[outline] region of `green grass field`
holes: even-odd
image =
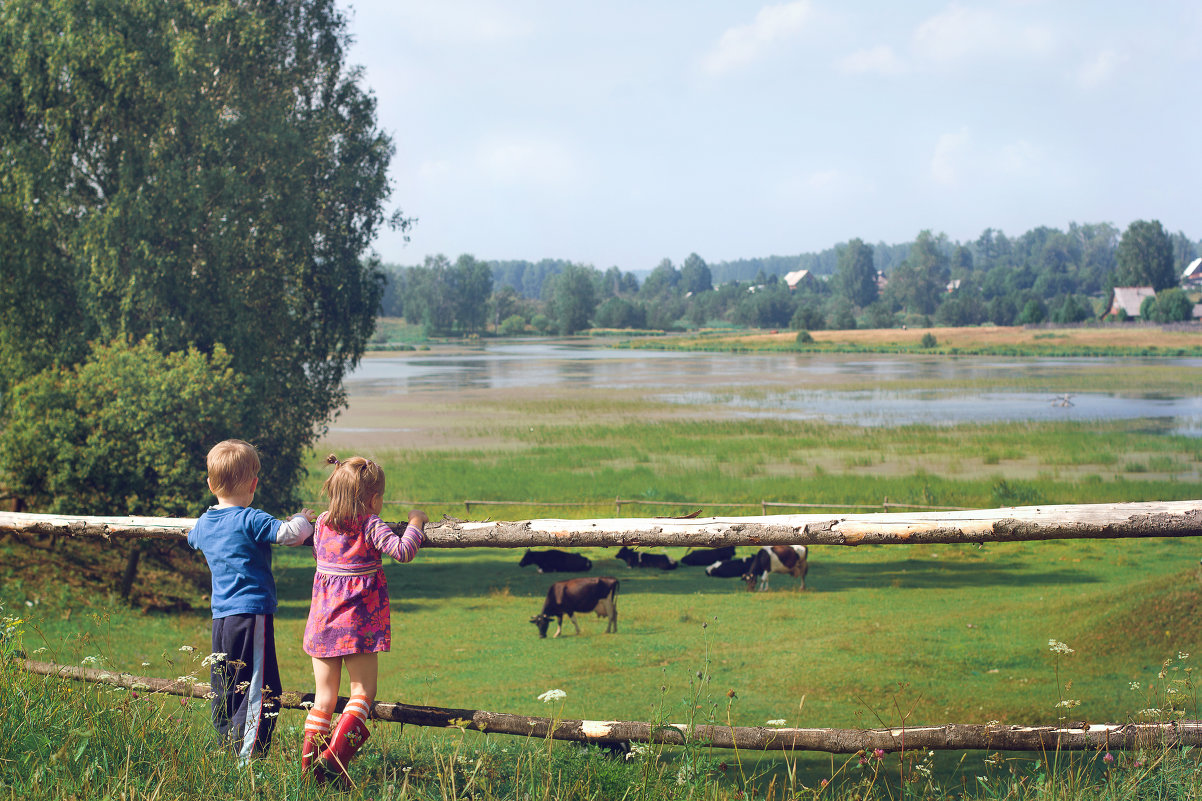
[[[605,636],[603,620],[581,617],[582,634],[541,641],[530,623],[553,577],[518,568],[520,551],[426,549],[413,564],[386,567],[393,601],[393,649],[381,659],[380,699],[546,716],[537,695],[554,687],[568,694],[557,714],[572,718],[727,722],[748,727],[783,718],[790,725],[844,727],[961,723],[1140,720],[1142,709],[1166,707],[1166,687],[1177,691],[1173,705],[1198,716],[1191,675],[1202,647],[1202,548],[1196,539],[1143,539],[952,546],[815,547],[805,593],[778,575],[767,593],[748,593],[737,579],[710,579],[697,567],[668,572],[628,570],[607,548],[588,549],[596,574],[621,578],[618,634]],[[392,441],[361,452],[383,463],[388,477],[386,519],[401,519],[410,504],[457,518],[612,517],[615,497],[656,503],[622,509],[623,516],[676,515],[707,503],[747,504],[745,508],[703,508],[703,515],[759,514],[761,500],[851,506],[896,503],[974,507],[1199,498],[1202,440],[1173,434],[1160,421],[865,428],[818,423],[672,416],[657,404],[616,396],[489,397],[463,400],[479,418],[453,445],[402,450]],[[199,557],[179,549],[164,561],[144,563],[131,607],[111,595],[117,576],[98,567],[103,556],[119,564],[124,545],[102,546],[90,556],[69,542],[50,543],[0,538],[0,604],[25,620],[24,648],[32,657],[76,664],[91,658],[112,669],[157,676],[205,675],[199,660],[208,650],[207,575]],[[711,784],[681,797],[753,798],[804,785],[822,798],[820,780],[839,773],[847,797],[900,797],[900,787],[861,792],[867,767],[823,755],[802,755],[791,785],[785,759],[716,752],[706,757]],[[412,767],[427,797],[466,798],[444,785],[457,754],[522,749],[520,739],[414,730],[382,738],[361,766],[376,788],[399,787],[398,759]],[[276,550],[278,650],[287,690],[311,690],[311,668],[300,647],[313,566],[305,553]],[[933,762],[945,789],[973,787],[972,798],[1125,797],[994,793],[976,786],[976,775],[1035,779],[1038,755],[1009,756],[989,766],[983,754],[939,754]],[[618,771],[618,783],[643,775],[642,797],[663,797],[683,757],[675,752],[656,776],[597,767],[593,784],[545,797],[606,798],[606,771]],[[317,501],[326,449],[349,455],[347,444],[330,441],[316,450],[304,496]],[[287,710],[281,717],[281,753],[294,747],[301,715]],[[587,504],[560,508],[513,505],[464,508],[464,500]],[[205,711],[193,703],[186,726],[198,743],[206,736]],[[242,777],[211,791],[246,797]],[[1048,640],[1066,642],[1076,653],[1056,658]],[[1148,797],[1198,798],[1194,789]],[[1174,391],[1198,379],[1175,376]],[[1153,388],[1157,370],[1140,373]],[[381,788],[362,797],[391,797]]]

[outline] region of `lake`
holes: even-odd
[[[1202,436],[1202,398],[1125,385],[1103,392],[1072,392],[1073,376],[1138,367],[1196,371],[1202,368],[1202,359],[946,357],[866,354],[761,354],[633,350],[598,347],[594,340],[540,340],[461,346],[434,346],[430,351],[369,355],[346,380],[351,415],[331,426],[331,433],[374,430],[355,421],[356,402],[386,408],[389,397],[468,399],[490,393],[545,395],[578,392],[634,392],[646,399],[687,407],[703,406],[735,416],[816,419],[869,426],[1009,421],[1102,420],[1151,418],[1167,422],[1173,432]],[[1056,387],[1052,391],[1017,389],[1023,386]]]

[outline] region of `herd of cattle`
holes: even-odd
[[[712,577],[742,577],[749,590],[767,590],[770,573],[786,573],[800,580],[800,589],[805,589],[805,577],[808,570],[806,545],[764,546],[751,557],[736,560],[734,546],[690,551],[678,562],[662,554],[646,554],[623,546],[615,556],[630,568],[676,569],[678,565],[705,566],[705,572]],[[579,635],[580,629],[574,614],[594,612],[601,617],[608,617],[606,633],[617,631],[616,596],[620,581],[612,576],[567,579],[553,583],[547,592],[542,611],[529,621],[538,627],[539,636],[545,638],[552,617],[558,622],[554,637],[560,636],[563,616],[567,616]],[[518,566],[536,565],[539,573],[564,572],[586,572],[592,568],[592,561],[580,555],[558,550],[536,552],[527,550]]]

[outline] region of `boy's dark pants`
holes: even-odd
[[[279,709],[279,696],[282,688],[276,656],[273,615],[236,614],[213,620],[212,645],[214,654],[226,654],[222,660],[214,659],[211,669],[213,723],[221,739],[229,741],[241,759],[264,755],[269,747]]]

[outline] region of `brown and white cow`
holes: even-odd
[[[743,577],[747,584],[748,591],[756,589],[768,590],[768,578],[771,573],[787,573],[800,580],[800,589],[805,590],[805,576],[808,571],[807,548],[803,545],[780,545],[776,546],[765,546],[753,556]]]
[[[599,617],[609,617],[605,633],[617,632],[616,596],[620,582],[614,577],[587,577],[564,580],[553,583],[548,590],[541,613],[529,620],[538,627],[540,638],[545,638],[551,617],[557,618],[557,629],[553,637],[560,637],[563,616],[567,615],[579,635],[581,630],[574,616],[576,612],[586,613],[595,611]]]

